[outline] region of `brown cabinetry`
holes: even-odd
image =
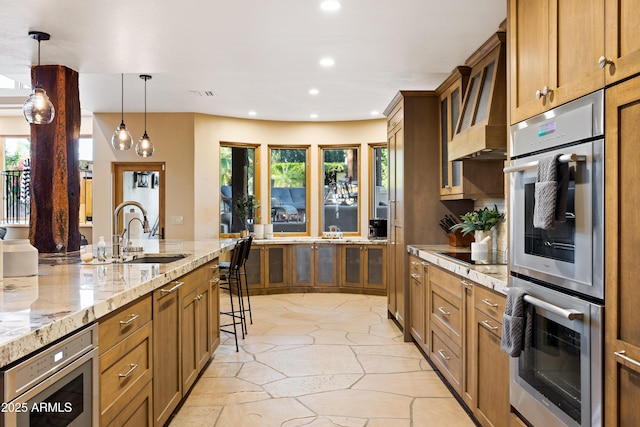
[[[294,268],[291,287],[337,287],[337,271],[336,244],[314,244],[296,245],[292,245],[292,264]]]
[[[99,341],[100,355],[99,359],[100,383],[100,426],[125,425],[149,426],[153,425],[153,415],[151,409],[151,387],[153,371],[152,346],[152,306],[150,297],[144,297],[99,320]]]
[[[605,76],[607,84],[623,80],[640,72],[640,30],[640,15],[638,11],[640,4],[637,0],[605,0],[605,17],[606,21],[605,32],[605,55],[599,59],[599,65],[605,67]]]
[[[640,266],[637,255],[637,238],[635,231],[640,225],[638,210],[640,194],[637,190],[637,182],[640,177],[640,152],[637,148],[637,142],[640,138],[640,78],[636,77],[606,90],[605,127],[606,140],[605,183],[607,194],[605,201],[606,218],[605,227],[605,299],[606,303],[605,318],[605,411],[605,425],[626,427],[640,425],[640,412],[637,407],[640,400],[640,318],[637,313],[640,302],[637,280],[640,274]]]
[[[435,225],[445,214],[450,213],[440,201],[440,192],[437,185],[427,186],[424,182],[439,182],[439,156],[433,154],[439,152],[438,127],[439,107],[437,92],[427,91],[400,91],[385,110],[388,121],[388,133],[389,213],[388,256],[387,282],[388,290],[388,313],[404,328],[404,339],[408,341],[411,337],[407,323],[409,307],[408,256],[406,249],[408,244],[428,242],[437,243],[446,243],[446,235]]]
[[[605,82],[605,71],[599,67],[599,59],[605,53],[605,0],[588,1],[590,2],[545,0],[537,1],[509,0],[508,7],[511,86],[511,124],[516,123],[603,87]],[[639,37],[636,31],[629,29],[623,37],[635,43],[626,59],[636,58],[637,67],[637,52]],[[635,15],[628,20],[638,22],[637,14],[620,12],[610,17],[610,26],[627,19],[624,15]],[[615,40],[620,40],[619,30],[610,29]],[[608,1],[612,5],[620,2]],[[613,53],[612,59],[619,56]]]
[[[475,364],[477,391],[473,407],[476,417],[484,427],[497,427],[509,425],[510,410],[509,401],[509,364],[508,355],[503,352],[500,347],[502,328],[502,316],[505,307],[506,297],[481,286],[475,286],[474,293],[475,320],[472,332],[474,339],[474,353],[473,357]]]
[[[440,111],[440,194],[441,200],[473,199],[503,197],[504,191],[502,166],[503,162],[498,160],[485,161],[479,162],[458,160],[448,161],[449,147],[460,116],[462,101],[471,69],[463,66],[456,68],[446,81],[442,83],[436,91],[439,95]]]
[[[268,289],[285,288],[289,286],[289,278],[290,274],[286,266],[289,260],[289,245],[274,244],[254,246],[253,244],[246,264],[247,281],[251,295],[263,293]]]
[[[181,361],[180,320],[182,308],[179,289],[185,283],[179,279],[171,282],[153,292],[153,317],[154,321],[153,336],[153,352],[154,356],[153,379],[154,425],[163,426],[182,399]]]
[[[429,329],[430,321],[428,312],[430,297],[430,289],[428,279],[428,263],[413,255],[409,257],[410,307],[410,332],[416,342],[426,354],[429,354],[429,339],[430,333]]]
[[[339,244],[340,256],[340,287],[347,288],[363,289],[373,291],[382,291],[386,290],[386,273],[387,263],[386,254],[387,248],[383,245],[371,245]]]

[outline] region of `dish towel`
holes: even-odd
[[[568,163],[558,163],[559,153],[539,160],[537,168],[537,180],[535,184],[534,196],[535,200],[534,206],[533,227],[546,230],[555,228],[555,222],[566,222],[566,208],[569,177],[569,167]]]
[[[522,351],[526,351],[530,349],[532,340],[532,332],[533,312],[530,306],[524,300],[524,296],[528,294],[522,289],[511,287],[508,292],[502,324],[503,326],[501,342],[501,350],[513,357],[518,357]]]

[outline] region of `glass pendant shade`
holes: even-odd
[[[114,149],[122,151],[129,150],[133,145],[133,138],[130,132],[126,129],[126,125],[122,121],[111,138],[111,142]]]
[[[154,152],[154,147],[146,131],[144,133],[138,142],[135,149],[138,156],[143,157],[151,157]]]
[[[53,121],[55,114],[55,110],[53,105],[46,93],[46,91],[39,85],[37,85],[25,102],[22,109],[25,119],[31,124],[49,124]]]

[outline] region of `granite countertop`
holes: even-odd
[[[409,245],[407,251],[430,263],[438,266],[462,277],[506,295],[505,289],[508,285],[508,269],[506,265],[472,265],[446,257],[437,254],[437,252],[469,252],[470,248],[458,248],[447,245]]]
[[[161,242],[144,240],[134,243],[143,246],[147,253],[181,253],[189,256],[169,264],[113,264],[81,263],[79,252],[64,254],[43,254],[39,256],[38,276],[11,278],[5,277],[0,284],[0,367],[7,365],[139,298],[216,258],[219,254],[229,251],[236,240],[230,239],[203,241],[188,241],[166,240]],[[96,250],[89,245],[88,250]]]
[[[331,238],[313,237],[301,236],[299,237],[279,237],[272,239],[254,239],[252,244],[261,245],[294,244],[324,243],[341,244],[357,244],[386,245],[388,241],[385,239],[370,239],[357,236],[350,236],[339,238]]]

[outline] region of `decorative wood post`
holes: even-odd
[[[45,89],[55,108],[55,116],[53,122],[47,125],[31,125],[31,191],[29,240],[42,253],[65,252],[79,250],[80,246],[79,218],[80,192],[79,163],[78,159],[80,124],[80,112],[78,72],[57,64],[31,68],[31,81],[35,86],[37,69],[39,82]]]

